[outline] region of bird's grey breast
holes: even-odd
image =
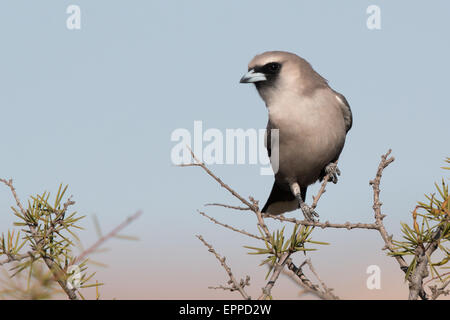
[[[275,100],[268,105],[269,117],[269,127],[279,130],[279,168],[276,180],[283,180],[290,181],[297,180],[300,184],[307,185],[314,183],[318,178],[322,169],[328,164],[339,156],[345,141],[346,130],[345,123],[341,108],[334,92],[330,88],[316,91],[312,96],[300,96],[295,93],[280,95],[281,99]]]

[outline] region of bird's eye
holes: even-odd
[[[280,66],[279,64],[275,63],[271,63],[270,65],[270,69],[274,71],[278,70]]]
[[[279,71],[281,67],[281,64],[273,62],[274,63],[269,63],[264,66],[265,71],[268,73],[275,73]]]

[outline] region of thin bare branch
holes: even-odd
[[[265,300],[270,297],[271,299],[271,291],[279,277],[279,276],[284,268],[291,254],[291,252],[285,252],[279,259],[276,263],[274,270],[271,277],[264,288],[262,288],[262,293],[259,297],[258,300]]]
[[[4,183],[5,185],[9,187],[16,202],[17,207],[18,207],[23,215],[27,214],[26,213],[26,210],[24,209],[16,192],[16,190],[13,185],[13,180],[11,179],[8,180],[0,178],[0,182]]]
[[[266,218],[270,218],[281,221],[294,223],[298,225],[310,226],[319,227],[323,229],[328,228],[349,229],[347,230],[356,229],[371,229],[378,230],[378,226],[373,223],[354,223],[346,222],[342,224],[332,223],[328,221],[324,222],[314,221],[300,220],[293,218],[288,218],[281,215],[276,215],[278,216],[266,214],[263,216]]]
[[[323,283],[324,290],[321,290],[319,286],[312,283],[310,279],[304,274],[302,269],[305,264],[307,264],[306,260],[298,267],[294,264],[291,258],[288,258],[287,264],[288,270],[284,270],[283,273],[288,276],[308,292],[314,294],[320,298],[326,300],[333,300],[340,299],[332,293],[332,289],[328,289]],[[320,279],[314,271],[316,278]],[[311,267],[312,264],[308,266]]]
[[[377,169],[376,175],[374,179],[368,183],[372,186],[373,192],[373,205],[374,215],[377,227],[380,234],[382,238],[385,243],[383,250],[387,249],[392,252],[395,252],[395,248],[392,242],[393,235],[389,235],[383,223],[385,216],[381,211],[382,202],[380,200],[380,185],[383,172],[384,169],[396,159],[393,157],[388,158],[391,153],[391,149],[389,149],[387,153],[381,156],[381,160]],[[408,265],[402,256],[394,256],[403,271],[406,272],[408,268]]]
[[[446,288],[450,283],[450,279],[445,282],[439,287],[437,285],[429,286],[430,289],[432,293],[431,298],[432,300],[436,300],[440,295],[444,295],[445,296],[450,295],[450,290],[446,290]]]
[[[445,272],[447,273],[443,273],[437,276],[431,278],[425,282],[424,281],[424,285],[426,285],[431,282],[433,281],[449,275],[450,275],[450,272]]]
[[[383,250],[388,250],[393,253],[396,251],[392,241],[393,236],[389,235],[383,223],[385,216],[381,211],[382,202],[380,200],[380,184],[384,169],[396,159],[388,156],[392,153],[390,148],[387,153],[381,156],[381,160],[377,169],[375,178],[369,182],[373,189],[373,206],[375,222],[378,227],[378,230],[385,244]],[[424,300],[428,299],[427,295],[423,287],[423,279],[428,276],[428,257],[437,249],[437,240],[433,244],[426,249],[421,246],[417,247],[415,255],[416,255],[416,267],[413,273],[409,275],[408,279],[409,287],[409,299],[416,300],[419,296]],[[394,257],[398,263],[402,271],[407,273],[408,265],[402,256],[398,255],[394,255]],[[439,235],[434,235],[438,238],[439,238]]]
[[[86,249],[73,261],[73,265],[83,261],[84,258],[88,256],[94,252],[104,243],[109,239],[115,236],[122,230],[132,222],[142,215],[142,211],[139,211],[134,214],[130,216],[124,221],[115,228],[112,231],[98,239],[92,246]]]
[[[210,289],[218,290],[218,289],[231,291],[231,292],[239,290],[233,285],[232,279],[231,281],[231,278],[228,282],[228,284],[232,285],[232,286],[227,287],[222,285],[214,287],[215,286],[211,286],[207,288]],[[245,286],[249,286],[250,284],[250,277],[247,275],[245,279],[241,279],[240,283],[240,287],[244,288]]]
[[[207,243],[201,235],[197,235],[197,237],[208,249],[208,251],[212,253],[218,259],[222,266],[225,270],[230,280],[228,283],[233,285],[232,286],[233,290],[237,290],[242,296],[245,300],[249,300],[252,298],[245,292],[244,288],[244,285],[242,285],[242,279],[240,283],[236,280],[232,272],[230,267],[226,264],[226,258],[219,255],[209,243]],[[248,285],[250,279],[248,275],[247,277],[245,278],[249,280],[244,281],[245,284]]]
[[[234,206],[225,204],[215,203],[208,203],[204,205],[207,206],[216,206],[223,207],[236,210],[246,211],[251,210],[250,208],[246,207]]]
[[[318,297],[320,299],[327,300],[328,298],[326,297],[320,292],[316,290],[311,288],[311,287],[304,283],[304,281],[310,284],[312,283],[305,277],[303,273],[302,273],[298,275],[288,268],[288,269],[284,268],[281,275],[285,275],[287,277],[299,286],[300,286],[302,290],[299,294],[309,293],[314,295]]]
[[[183,167],[188,166],[198,166],[202,168],[205,172],[215,180],[224,188],[228,191],[235,197],[238,199],[257,215],[258,224],[263,231],[266,237],[266,239],[270,239],[270,234],[269,230],[262,217],[262,215],[259,209],[257,201],[250,197],[250,202],[236,192],[236,191],[226,184],[210,170],[209,170],[205,164],[199,161],[199,160],[192,151],[188,146],[188,148],[195,163],[189,164],[179,165]]]
[[[231,230],[242,234],[259,240],[263,240],[264,242],[264,238],[261,237],[250,233],[242,229],[240,230],[231,226],[220,222],[214,218],[211,217],[205,213],[197,210],[199,214],[207,218],[214,223],[229,229]]]
[[[182,167],[193,166],[201,167],[204,171],[235,197],[248,207],[248,209],[254,212],[257,218],[258,223],[257,224],[262,230],[266,238],[264,238],[249,234],[249,233],[243,230],[239,230],[228,225],[224,224],[209,216],[201,212],[200,213],[215,223],[232,230],[260,240],[269,241],[271,234],[264,220],[264,217],[259,209],[258,202],[253,197],[249,197],[250,203],[229,186],[226,184],[211,171],[207,168],[205,164],[200,162],[190,148],[188,148],[194,161],[193,163],[181,165]],[[262,290],[262,295],[258,298],[264,300],[271,296],[271,291],[284,267],[292,252],[287,252],[276,259],[278,260],[270,279]],[[315,206],[324,192],[324,190],[329,177],[327,175],[319,193],[315,198]],[[213,205],[240,210],[244,210],[247,208],[238,207],[214,203]],[[340,226],[334,226],[337,227],[343,227],[350,229],[358,227],[363,227],[363,224],[356,225],[347,223],[347,224]],[[323,227],[331,227],[335,225],[328,223],[322,224],[318,223]],[[370,225],[365,225],[367,229],[374,228]],[[278,217],[272,217],[275,219]]]
[[[198,159],[193,152],[189,147],[187,147],[189,150],[193,159],[195,162],[191,164],[184,164],[178,165],[181,167],[198,166],[200,167],[209,175],[215,180],[224,188],[228,191],[235,197],[252,210],[256,210],[258,209],[254,207],[254,205],[249,202],[226,184],[218,177],[209,170],[207,166]]]
[[[316,278],[320,283],[323,289],[325,294],[330,296],[334,298],[334,299],[338,299],[339,298],[332,293],[333,289],[327,287],[324,281],[320,278],[313,265],[310,258],[306,259],[305,262],[309,268]]]

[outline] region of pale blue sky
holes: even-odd
[[[170,163],[171,132],[178,128],[193,129],[193,120],[202,120],[204,128],[264,128],[267,120],[266,109],[253,87],[238,82],[254,54],[269,50],[290,50],[307,59],[330,83],[333,88],[345,95],[353,110],[354,123],[340,161],[342,175],[339,184],[331,186],[317,208],[323,221],[371,221],[371,191],[368,182],[374,175],[381,154],[391,147],[397,160],[386,171],[381,190],[390,232],[398,232],[399,221],[408,221],[410,210],[444,173],[440,168],[449,152],[450,112],[448,97],[450,58],[449,22],[450,6],[449,1],[255,1],[85,1],[3,1],[0,5],[0,143],[0,176],[13,179],[21,199],[45,190],[56,191],[60,182],[68,183],[80,213],[97,215],[106,232],[138,209],[142,209],[145,215],[127,231],[141,237],[138,243],[112,242],[111,252],[98,258],[108,260],[112,266],[99,274],[113,287],[116,281],[131,287],[110,296],[135,297],[132,288],[141,288],[140,297],[189,297],[189,289],[175,290],[181,284],[201,286],[205,292],[193,297],[214,297],[220,293],[206,291],[206,286],[223,282],[223,273],[193,235],[201,233],[234,261],[235,268],[244,272],[255,265],[241,246],[250,242],[211,225],[195,212],[206,202],[234,202],[220,187],[197,168],[177,168]],[[211,168],[244,196],[252,195],[264,204],[274,178],[259,175],[259,166],[216,165]],[[360,252],[363,245],[379,251],[382,241],[371,232],[318,231],[317,239],[331,242],[330,256],[318,254],[318,261],[327,261],[346,249],[349,261]],[[231,224],[252,230],[255,220],[241,214],[208,208],[209,213]],[[7,208],[13,204],[8,190],[0,188],[0,224],[4,232],[13,220]],[[66,7],[70,4],[80,5],[82,14],[82,30],[70,31],[66,28]],[[376,3],[381,7],[382,29],[374,32],[366,28],[366,7]],[[174,272],[171,284],[156,284],[150,279],[162,272]],[[122,269],[141,280],[117,280],[117,273]],[[86,244],[95,240],[91,221],[87,220]],[[383,261],[394,270],[394,262],[377,252],[377,261]],[[360,261],[362,277],[372,258],[367,253],[367,260]],[[218,272],[205,279],[200,276],[206,269]],[[144,292],[149,286],[155,286],[146,296]],[[177,271],[181,262],[185,273]]]

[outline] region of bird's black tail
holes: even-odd
[[[270,205],[277,204],[282,207],[284,202],[286,208],[285,212],[295,210],[298,206],[298,202],[297,200],[288,187],[283,189],[276,181],[274,184],[268,199],[261,212],[266,214]],[[303,187],[305,188],[301,188],[301,196],[303,201],[305,201],[306,195],[307,187]],[[280,212],[276,214],[283,213]],[[280,210],[283,211],[283,209]]]

